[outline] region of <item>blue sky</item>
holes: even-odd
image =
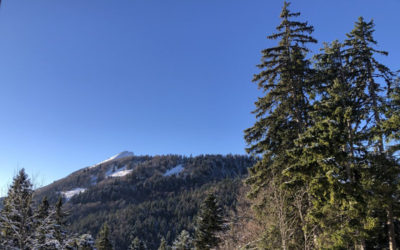
[[[80,168],[91,165],[124,150],[132,151],[136,154],[163,154],[244,153],[243,130],[255,122],[251,112],[256,97],[261,94],[251,82],[252,75],[258,72],[255,66],[260,60],[260,50],[272,45],[266,38],[278,24],[282,1],[250,0],[84,0],[4,0],[0,12],[0,195],[18,168],[26,168],[38,184],[47,184]],[[400,40],[398,11],[400,7],[400,0],[338,0],[334,1],[300,0],[292,3],[291,10],[302,11],[302,20],[308,20],[315,28],[314,36],[321,42],[313,48],[316,52],[323,41],[342,40],[351,29],[358,16],[376,20],[376,35],[380,48],[390,52],[390,56],[381,61],[394,69],[399,69],[400,52],[397,46]]]

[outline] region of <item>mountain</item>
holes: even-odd
[[[209,192],[214,192],[219,198],[220,203],[227,212],[235,206],[237,192],[242,184],[242,179],[247,175],[247,169],[253,165],[255,161],[252,157],[237,155],[204,155],[193,157],[188,157],[177,155],[151,156],[136,156],[130,152],[125,151],[98,164],[81,169],[49,185],[35,191],[34,198],[37,203],[46,195],[53,204],[61,195],[65,203],[65,208],[69,214],[69,228],[72,233],[89,233],[96,236],[102,224],[107,222],[111,230],[111,240],[117,249],[127,249],[132,238],[137,237],[144,241],[150,249],[157,249],[161,237],[165,237],[170,245],[177,235],[184,229],[192,233],[194,229],[194,219],[198,211],[200,204]]]

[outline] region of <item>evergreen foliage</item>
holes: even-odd
[[[62,217],[63,213],[61,207],[62,203],[58,203],[56,207],[51,207],[46,197],[43,198],[36,210],[34,207],[32,197],[33,192],[31,183],[23,168],[14,178],[13,182],[9,189],[7,197],[4,200],[4,206],[0,213],[0,244],[3,249],[35,249],[39,250],[68,249],[74,250],[81,249],[95,249],[88,239],[92,236],[87,235],[84,239],[69,235],[63,230],[63,226],[60,222],[64,220]]]
[[[210,249],[217,246],[221,241],[217,234],[219,232],[223,230],[223,223],[224,223],[222,210],[220,206],[217,204],[217,200],[215,194],[209,194],[202,204],[201,208],[197,217],[195,232],[195,237],[194,244],[197,250],[203,250]],[[184,235],[181,234],[182,237],[187,237],[183,231]]]
[[[109,239],[109,228],[107,223],[104,223],[97,237],[96,244],[96,248],[99,250],[112,250],[113,248],[113,247]]]
[[[250,176],[246,182],[252,186],[250,194],[253,198],[262,195],[268,200],[279,199],[279,207],[274,211],[265,201],[256,204],[260,217],[265,217],[266,213],[270,216],[279,213],[279,218],[275,216],[282,226],[278,232],[282,248],[287,249],[296,237],[295,245],[299,245],[298,241],[309,236],[299,233],[304,223],[299,217],[293,198],[300,188],[308,188],[291,170],[298,162],[289,154],[302,146],[294,143],[310,124],[309,112],[311,103],[308,97],[316,84],[313,80],[314,72],[310,66],[310,61],[306,57],[309,50],[306,44],[318,42],[311,35],[313,27],[307,23],[294,20],[300,13],[293,13],[288,9],[289,3],[285,2],[280,16],[282,20],[277,29],[277,33],[270,35],[268,39],[279,40],[278,45],[262,50],[262,62],[257,66],[261,69],[260,73],[255,75],[253,80],[265,94],[255,102],[256,110],[252,113],[256,115],[257,120],[253,127],[245,130],[245,139],[249,145],[248,152],[257,155],[262,155],[262,159],[250,170]],[[308,194],[302,190],[302,196]]]
[[[168,246],[167,242],[163,236],[161,239],[160,246],[159,244],[158,250],[169,250],[171,249],[170,246]]]
[[[278,45],[262,51],[262,63],[258,66],[262,71],[253,78],[266,95],[257,99],[255,113],[257,120],[254,126],[245,131],[245,137],[249,145],[248,152],[262,157],[251,169],[247,182],[252,188],[248,196],[254,200],[254,207],[260,219],[270,221],[263,237],[259,242],[260,247],[289,249],[301,246],[305,249],[321,248],[334,249],[364,249],[368,247],[396,249],[396,226],[399,214],[399,164],[397,155],[399,134],[398,97],[398,87],[394,81],[395,74],[386,66],[378,62],[377,57],[389,53],[375,49],[377,43],[373,37],[374,23],[359,19],[343,44],[337,41],[325,45],[321,53],[314,56],[314,67],[311,67],[311,60],[307,58],[306,44],[316,42],[310,35],[313,30],[309,24],[290,20],[300,14],[288,11],[289,4],[285,2],[281,15],[282,23],[277,27],[278,33],[271,35],[268,39],[280,39]]]
[[[11,249],[23,249],[32,248],[33,241],[34,215],[32,205],[32,185],[24,169],[21,169],[18,174],[14,177],[13,182],[8,191],[7,197],[4,200],[4,206],[1,212],[1,216],[0,218],[2,226],[2,240],[1,245],[6,246]]]
[[[72,244],[74,247],[74,248],[71,249],[86,250],[94,250],[95,248],[95,243],[93,237],[89,234],[84,234],[74,239]],[[76,249],[75,247],[76,246]]]
[[[56,203],[55,208],[54,218],[55,222],[55,238],[62,244],[63,244],[67,234],[66,227],[67,226],[66,219],[68,215],[63,209],[63,204],[62,199],[63,198],[59,197]]]
[[[368,176],[372,180],[368,183],[375,194],[380,195],[371,200],[376,200],[374,208],[376,210],[383,208],[386,212],[386,220],[388,228],[389,246],[390,249],[396,249],[394,222],[393,207],[398,205],[399,201],[393,198],[398,192],[399,167],[388,154],[384,141],[384,135],[388,133],[384,131],[384,122],[387,118],[385,115],[388,108],[387,95],[391,90],[394,74],[389,68],[377,61],[376,56],[389,54],[387,52],[378,50],[374,48],[377,43],[373,38],[374,26],[373,21],[366,22],[361,16],[356,23],[354,29],[349,33],[344,45],[347,45],[346,56],[350,66],[354,72],[354,84],[362,86],[363,90],[367,97],[363,104],[365,108],[365,122],[368,135],[368,141],[369,151],[368,158],[370,166]]]
[[[184,230],[182,230],[182,231],[174,242],[172,248],[174,250],[189,250],[193,249],[193,240],[191,236],[188,231]]]
[[[135,237],[132,241],[129,247],[129,250],[146,250],[148,249],[145,243],[146,242],[144,242],[137,237]]]

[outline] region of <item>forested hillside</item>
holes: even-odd
[[[157,249],[162,236],[170,245],[182,230],[186,230],[193,234],[194,230],[194,218],[198,212],[199,206],[206,196],[211,191],[216,194],[223,209],[227,212],[235,206],[235,199],[243,178],[247,174],[247,169],[253,165],[254,160],[246,156],[228,155],[207,155],[195,157],[186,157],[175,155],[166,156],[133,156],[104,163],[77,171],[69,176],[39,190],[34,193],[35,202],[40,202],[45,195],[51,203],[57,201],[58,197],[67,191],[79,188],[84,191],[73,196],[69,199],[64,198],[66,211],[70,214],[68,221],[70,231],[76,233],[89,233],[96,236],[103,223],[107,221],[110,231],[110,238],[116,249],[126,249],[132,240],[137,237],[146,243],[149,249]],[[113,177],[121,168],[128,172],[125,176]],[[170,171],[175,169],[180,171]]]

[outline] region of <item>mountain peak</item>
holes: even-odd
[[[111,157],[103,161],[92,166],[93,167],[97,166],[101,164],[107,163],[115,160],[125,158],[134,156],[134,153],[129,151],[123,151],[118,154]]]

